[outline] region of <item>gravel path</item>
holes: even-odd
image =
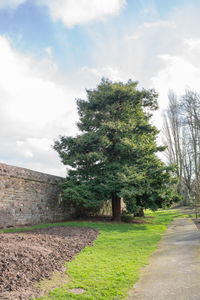
[[[141,273],[141,278],[135,286],[130,292],[128,299],[141,300],[200,300],[200,232],[191,219],[175,219],[170,225],[160,242],[157,250],[152,257],[149,265],[144,268]]]

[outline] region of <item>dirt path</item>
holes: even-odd
[[[183,219],[175,219],[168,228],[160,242],[157,250],[152,257],[149,265],[144,268],[141,273],[141,278],[135,286],[130,292],[128,300],[134,299],[135,300],[200,300],[200,232],[191,219]]]

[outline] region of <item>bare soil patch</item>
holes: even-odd
[[[75,288],[71,290],[67,290],[70,291],[72,293],[77,294],[81,294],[85,293],[86,290],[85,290],[81,288]]]
[[[91,245],[98,234],[98,230],[82,227],[73,227],[69,226],[63,227],[58,226],[45,229],[40,229],[21,232],[9,233],[4,233],[0,235],[0,299],[6,300],[7,299],[21,299],[26,300],[40,295],[41,290],[33,285],[42,279],[50,277],[53,272],[58,271],[63,272],[63,264],[67,261],[71,261],[75,254],[79,252],[87,245]]]

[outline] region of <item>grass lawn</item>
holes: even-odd
[[[98,237],[94,242],[94,246],[85,248],[70,262],[66,264],[67,269],[67,273],[70,279],[69,283],[61,288],[56,289],[50,293],[48,297],[37,299],[79,299],[83,300],[90,299],[126,299],[129,290],[139,278],[140,268],[148,263],[148,259],[157,246],[163,232],[174,217],[181,216],[176,210],[164,210],[162,211],[153,212],[147,211],[146,215],[154,218],[145,218],[146,221],[151,222],[151,224],[121,224],[105,222],[70,222],[53,224],[53,226],[84,226],[94,228],[98,228],[100,233]],[[67,291],[74,288],[82,288],[87,291],[83,294],[74,294]],[[47,227],[52,226],[52,224],[45,224],[41,226],[34,226],[31,228]],[[5,230],[8,231],[15,231],[13,230]]]

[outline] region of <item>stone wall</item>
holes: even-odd
[[[61,179],[61,177],[54,176],[37,172],[0,163],[0,228],[7,227],[30,224],[33,224],[45,222],[59,221],[65,219],[71,215],[71,212],[65,208],[59,193],[58,183]]]

